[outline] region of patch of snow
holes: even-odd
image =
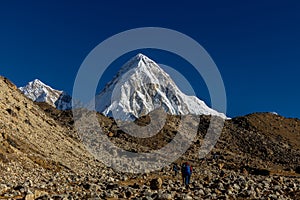
[[[279,114],[276,112],[270,112],[270,114],[277,115]]]

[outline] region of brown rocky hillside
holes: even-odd
[[[1,193],[9,190],[14,187],[20,187],[27,183],[38,190],[47,191],[52,189],[45,187],[45,183],[52,179],[58,185],[62,182],[69,176],[76,174],[83,176],[89,172],[89,165],[95,165],[93,157],[85,150],[84,146],[75,139],[69,136],[74,132],[69,130],[67,126],[65,126],[46,114],[40,107],[20,93],[16,86],[6,78],[0,77],[0,170],[0,199],[4,198]],[[25,195],[25,188],[22,192],[17,192],[12,195],[19,196]]]
[[[19,92],[15,85],[5,78],[0,76],[0,199],[122,199],[251,199],[297,199],[300,194],[300,119],[289,119],[269,113],[256,113],[241,117],[226,120],[221,136],[213,150],[203,159],[199,159],[199,151],[209,124],[210,116],[188,116],[189,122],[184,128],[183,135],[194,129],[198,130],[197,135],[187,152],[176,161],[180,166],[182,162],[189,161],[194,168],[192,182],[188,189],[183,186],[180,176],[174,178],[171,165],[166,167],[160,171],[142,174],[121,173],[105,166],[87,152],[80,141],[82,140],[75,130],[71,111],[60,111],[44,103],[34,103]],[[136,138],[127,134],[119,128],[114,120],[98,114],[98,120],[106,134],[115,145],[132,152],[149,152],[163,147],[176,136],[181,116],[168,116],[164,127],[159,133],[152,137],[146,139]],[[152,121],[147,115],[134,122],[140,126],[145,126]]]
[[[78,142],[68,137],[69,133],[67,129],[52,118],[46,115],[40,108],[31,101],[22,95],[14,85],[7,79],[0,77],[1,98],[0,105],[1,119],[0,123],[1,139],[1,158],[4,160],[14,161],[30,171],[33,164],[37,164],[37,166],[45,165],[44,167],[61,169],[59,168],[74,169],[79,168],[82,166],[74,167],[74,165],[80,165],[81,161],[90,159],[90,156]],[[22,163],[18,163],[17,161],[20,161],[19,157],[22,158]]]

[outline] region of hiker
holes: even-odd
[[[186,167],[186,163],[183,163],[181,167],[181,171],[183,184],[187,183],[186,182],[186,171],[185,173]]]
[[[188,162],[186,162],[185,165],[184,171],[185,179],[184,177],[185,185],[187,186],[189,185],[191,176],[193,170],[191,166],[190,166]]]
[[[173,168],[175,178],[176,177],[178,173],[179,168],[177,164],[178,163],[174,163]]]

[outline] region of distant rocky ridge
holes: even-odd
[[[72,107],[72,100],[71,96],[66,93],[67,92],[57,90],[52,88],[41,81],[37,79],[33,81],[29,82],[26,86],[22,87],[19,88],[22,93],[26,96],[32,100],[36,102],[45,102],[54,107],[60,110],[70,110]]]

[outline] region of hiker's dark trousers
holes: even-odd
[[[185,178],[185,185],[189,185],[190,181],[190,177],[192,177],[190,175],[186,175]]]

